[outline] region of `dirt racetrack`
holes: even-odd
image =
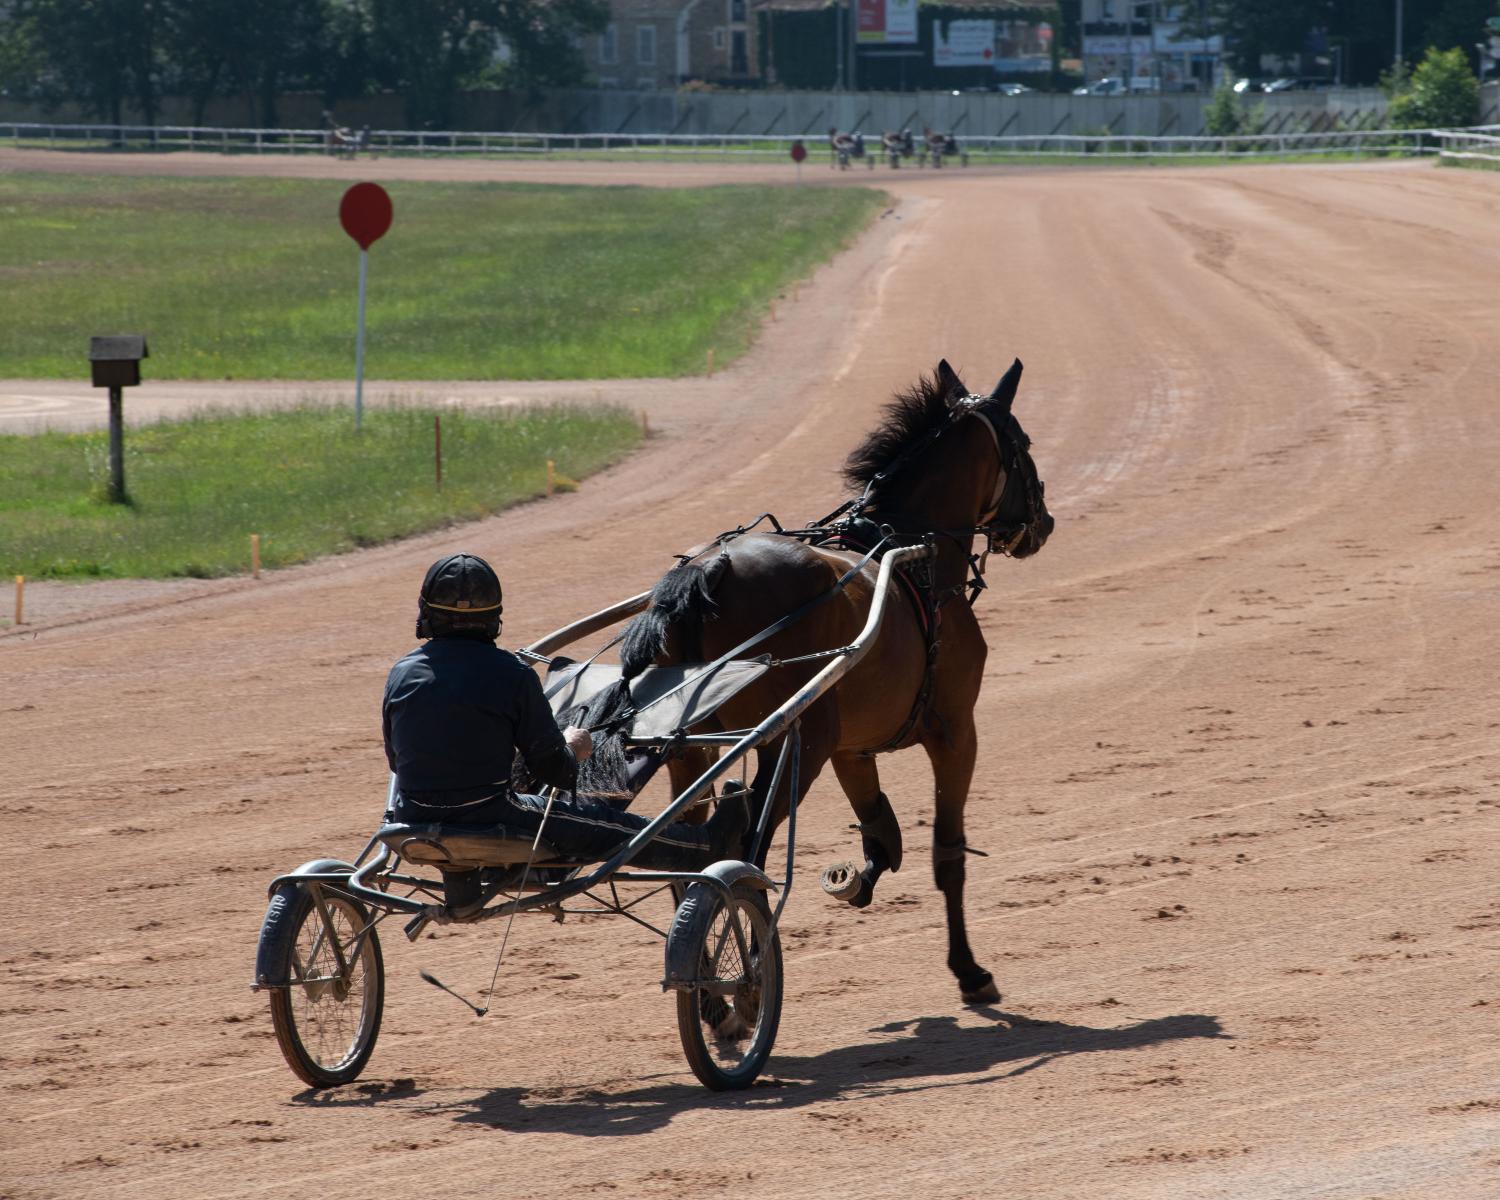
[[[1500,311],[1500,176],[1411,165],[875,175],[897,204],[846,257],[818,274],[734,370],[651,400],[661,432],[638,457],[570,495],[458,530],[266,578],[158,594],[94,591],[0,640],[0,803],[10,843],[0,940],[0,1195],[19,1197],[483,1196],[1195,1198],[1500,1196],[1500,621]],[[682,1063],[655,938],[617,922],[518,921],[494,1013],[479,1021],[416,977],[423,966],[472,996],[487,982],[500,929],[451,927],[412,946],[390,929],[385,1029],[362,1084],[338,1092],[304,1092],[277,1055],[263,998],[248,991],[266,880],[310,857],[358,850],[381,810],[378,698],[388,663],[407,648],[420,571],[448,547],[486,553],[504,575],[511,645],[644,586],[686,545],[770,507],[788,521],[816,517],[842,498],[835,469],[886,396],[944,355],[985,388],[1015,354],[1028,364],[1016,410],[1034,439],[1058,531],[1033,563],[995,563],[980,609],[991,647],[970,823],[970,935],[1005,994],[999,1008],[965,1010],[943,965],[942,909],[924,853],[931,777],[915,751],[880,763],[909,845],[907,865],[861,914],[820,894],[815,869],[855,849],[848,807],[828,777],[805,808],[802,871],[785,916],[787,1006],[767,1079],[745,1094],[710,1096]],[[37,169],[36,160],[0,152],[0,169]]]

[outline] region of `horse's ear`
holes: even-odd
[[[1000,379],[991,395],[990,399],[1001,404],[1008,411],[1014,401],[1023,370],[1023,365],[1017,357],[1004,376]]]
[[[968,390],[946,359],[942,359],[935,370],[936,378],[944,398],[950,404],[968,394]]]

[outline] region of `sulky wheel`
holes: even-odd
[[[765,892],[742,883],[732,887],[732,905],[726,906],[719,893],[705,883],[689,887],[678,914],[690,947],[697,947],[698,973],[693,985],[677,991],[678,1029],[686,1057],[697,1079],[713,1091],[747,1088],[761,1072],[770,1054],[778,1028],[782,1001],[782,958],[779,935],[772,932]]]
[[[383,1009],[384,969],[378,938],[367,911],[355,901],[320,888],[321,907],[314,897],[316,885],[288,884],[276,890],[262,933],[261,960],[275,967],[275,979],[288,982],[270,988],[271,1014],[278,1043],[291,1069],[311,1087],[328,1087],[351,1083],[362,1071],[375,1045]]]

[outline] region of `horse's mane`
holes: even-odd
[[[862,488],[893,464],[900,454],[948,420],[949,412],[946,393],[937,378],[923,375],[915,386],[897,394],[885,407],[883,420],[847,458],[843,470],[844,479],[851,487]]]

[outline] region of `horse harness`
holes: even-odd
[[[957,542],[980,534],[986,538],[983,552],[969,554],[968,581],[940,592],[936,585],[934,555],[895,573],[912,602],[927,647],[922,684],[904,723],[893,737],[862,755],[868,758],[903,747],[930,705],[941,643],[940,634],[942,607],[966,589],[971,607],[986,586],[984,574],[990,554],[1011,555],[1041,517],[1045,488],[1028,456],[1029,440],[1007,410],[1004,418],[1007,436],[1003,438],[989,409],[995,399],[972,394],[952,403],[949,418],[902,452],[885,469],[872,477],[861,496],[850,500],[819,521],[803,529],[786,530],[770,512],[715,539],[722,555],[730,542],[768,520],[775,532],[821,547],[861,554],[860,560],[827,591],[730,652],[731,656],[785,628],[812,608],[833,597],[867,565],[895,547],[947,537]],[[873,508],[873,491],[956,422],[968,415],[979,418],[994,444],[1000,467],[992,495],[975,526],[964,529],[927,531],[907,535],[866,515]],[[1012,476],[1022,478],[1026,491],[1026,519],[1014,529],[1000,526],[999,514],[1006,487]],[[840,648],[773,662],[775,666],[829,657],[844,652]]]

